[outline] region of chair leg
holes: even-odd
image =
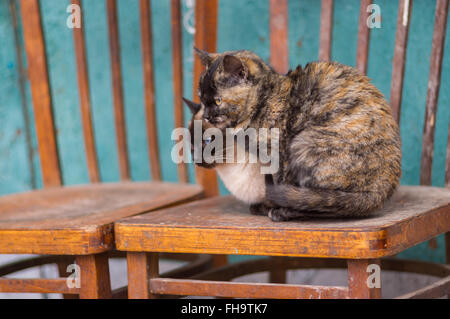
[[[445,248],[446,254],[446,264],[450,264],[450,232],[447,232],[445,235],[445,244],[446,250]]]
[[[159,276],[159,258],[158,253],[132,252],[128,252],[127,255],[128,289],[128,299],[151,299],[159,297],[150,293],[150,279]]]
[[[381,274],[380,261],[377,259],[364,259],[360,260],[347,260],[348,270],[348,278],[349,296],[350,298],[367,299],[377,299],[381,298]]]
[[[57,265],[58,269],[58,273],[60,278],[68,277],[67,268],[69,265],[74,263],[74,260],[71,261],[67,260],[61,260],[63,261],[58,261]],[[78,295],[74,294],[63,294],[63,298],[66,299],[78,299]]]
[[[107,253],[101,253],[101,254],[81,256],[76,256],[76,262],[80,269],[80,280],[81,284],[80,291],[80,298],[85,299],[106,299],[112,297],[111,288],[108,258]]]
[[[276,283],[280,284],[285,283],[287,282],[286,275],[287,277],[287,273],[286,269],[282,268],[278,268],[274,269],[269,270],[269,282],[272,283]],[[269,257],[275,262],[273,263],[278,264],[281,266],[283,260],[282,258],[274,257]]]

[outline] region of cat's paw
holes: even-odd
[[[296,215],[294,211],[288,208],[280,207],[276,207],[278,208],[273,208],[269,209],[268,216],[272,221],[277,222],[287,221],[293,218],[295,218],[295,214]]]
[[[268,207],[263,203],[257,203],[259,204],[254,204],[250,205],[250,213],[253,215],[258,215],[267,216],[268,212]]]

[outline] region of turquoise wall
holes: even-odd
[[[18,54],[25,60],[20,22],[17,28],[13,27],[10,6],[12,2],[18,7],[18,0],[0,0],[0,195],[42,187],[28,80],[20,73]],[[88,182],[80,117],[72,33],[66,26],[68,0],[41,0],[55,118],[64,183],[70,185]],[[418,185],[426,93],[434,18],[435,0],[414,0],[405,74],[404,95],[401,118],[401,131],[403,142],[403,171],[402,184]],[[105,0],[83,0],[84,17],[96,143],[102,180],[109,182],[119,179],[113,116]],[[133,180],[146,180],[151,179],[145,130],[139,24],[138,0],[118,0],[122,57],[122,65],[131,175]],[[168,181],[177,181],[175,164],[170,160],[171,141],[170,136],[173,127],[173,103],[170,30],[170,8],[168,0],[153,0],[152,5],[153,14],[154,52],[158,127],[163,177]],[[268,61],[269,53],[268,0],[219,0],[219,51],[249,48]],[[291,68],[317,59],[319,34],[320,0],[289,0],[289,43]],[[390,0],[375,0],[382,10],[382,29],[372,29],[371,36],[368,74],[388,99],[389,94],[398,2]],[[355,66],[356,55],[359,0],[335,0],[332,54],[333,60]],[[450,117],[450,42],[448,29],[437,118],[433,171],[433,185],[443,186],[448,124]],[[191,1],[183,0],[183,12],[187,20],[183,35],[185,96],[192,96],[192,48],[193,36],[188,30],[193,21],[188,19],[192,12]],[[444,260],[443,239],[441,235],[437,249],[429,248],[426,242],[405,252],[403,256],[440,261]],[[191,180],[194,172],[190,167]]]

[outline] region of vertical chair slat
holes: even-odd
[[[92,116],[89,89],[89,84],[87,64],[86,51],[85,45],[83,17],[81,16],[81,28],[73,28],[73,32],[75,52],[77,68],[78,84],[80,100],[80,106],[84,139],[86,153],[86,157],[90,181],[94,183],[100,182],[100,177],[97,157],[95,145],[93,125],[92,124]],[[72,4],[79,6],[81,8],[81,0],[72,0]]]
[[[437,106],[438,102],[443,56],[447,19],[449,4],[449,0],[437,0],[435,15],[435,20],[432,44],[430,68],[426,106],[422,151],[420,178],[420,183],[423,185],[431,185],[431,178],[434,142],[434,138]]]
[[[217,26],[218,0],[197,0],[195,8],[195,26],[196,30],[194,40],[194,45],[200,49],[209,52],[216,52]],[[205,195],[206,197],[218,195],[218,183],[215,171],[196,166],[195,169],[197,183],[203,186]],[[194,61],[193,99],[195,102],[199,102],[199,98],[197,92],[198,81],[200,74],[204,71],[204,67],[197,56]]]
[[[174,114],[175,126],[176,128],[184,126],[184,117],[182,96],[183,94],[183,79],[182,46],[182,30],[181,21],[182,17],[180,0],[171,0],[171,25],[172,31],[172,55],[173,77],[174,101]],[[178,176],[180,182],[188,182],[188,173],[186,163],[180,163],[178,166]]]
[[[124,101],[123,95],[122,80],[120,54],[120,49],[117,14],[117,7],[116,0],[106,0],[107,6],[108,28],[109,35],[110,57],[111,61],[112,81],[114,104],[115,126],[118,152],[119,168],[121,180],[128,180],[130,176],[129,171],[129,167],[125,124]]]
[[[406,55],[410,21],[411,10],[413,2],[413,0],[400,0],[398,11],[396,33],[394,56],[392,66],[392,75],[390,97],[390,102],[394,118],[399,123],[400,121],[400,115],[402,99],[403,86]]]
[[[36,170],[33,162],[33,155],[32,134],[30,122],[31,120],[28,110],[28,106],[26,84],[27,72],[22,54],[24,49],[21,39],[21,31],[19,25],[19,15],[16,0],[9,0],[9,6],[14,33],[15,55],[17,60],[17,64],[19,75],[18,83],[21,99],[21,104],[22,114],[24,121],[26,146],[27,150],[27,164],[30,174],[30,185],[32,189],[37,189]]]
[[[43,183],[45,187],[49,187],[60,186],[62,183],[55,131],[52,110],[52,105],[47,65],[44,39],[39,4],[38,0],[21,0],[20,3],[23,27],[25,45],[28,67],[28,74],[31,86],[32,99],[34,112],[41,166]]]
[[[271,55],[270,59],[272,67],[278,72],[283,74],[288,72],[289,66],[288,41],[288,5],[287,0],[270,0],[270,51]]]
[[[333,0],[322,0],[321,7],[320,30],[319,56],[319,60],[324,61],[329,61],[331,58],[331,48],[332,36],[333,14]]]
[[[372,0],[361,0],[359,20],[358,33],[357,57],[356,66],[360,73],[367,74],[368,52],[369,46],[370,30],[367,24],[367,18],[369,17],[369,13],[367,11],[368,6],[372,4]]]
[[[140,12],[141,34],[144,84],[145,96],[146,124],[151,171],[153,180],[161,181],[161,172],[159,158],[159,152],[157,134],[157,130],[155,100],[154,69],[153,62],[152,30],[151,21],[151,5],[150,0],[140,0]]]

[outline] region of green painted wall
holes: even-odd
[[[20,22],[17,28],[13,28],[10,4],[19,5],[17,0],[0,0],[0,194],[25,191],[42,185],[28,82],[20,73],[18,54],[25,60]],[[82,135],[73,49],[72,31],[66,27],[68,0],[41,0],[55,118],[64,181],[66,185],[87,183],[88,179]],[[404,95],[401,118],[401,131],[403,142],[403,171],[402,184],[418,185],[425,104],[434,17],[435,0],[414,0],[405,76]],[[105,0],[83,0],[84,14],[94,126],[102,180],[110,182],[119,179],[113,116]],[[147,180],[151,178],[145,132],[138,6],[138,0],[119,0],[119,25],[122,53],[122,66],[132,180]],[[154,0],[152,4],[158,129],[163,176],[166,181],[176,181],[176,166],[170,159],[171,142],[170,135],[173,128],[173,102],[170,31],[170,9],[168,0]],[[269,53],[268,0],[219,0],[219,51],[238,49],[251,49],[268,61]],[[289,43],[291,68],[317,59],[319,31],[320,0],[289,0]],[[389,94],[398,2],[390,0],[375,0],[382,10],[382,29],[372,29],[371,36],[368,74],[388,99]],[[355,66],[359,0],[335,0],[332,56],[334,60]],[[450,113],[450,42],[448,29],[436,127],[436,138],[433,168],[433,185],[440,186],[444,185],[445,150]],[[186,27],[183,32],[185,97],[192,96],[192,48],[193,36]],[[405,252],[403,256],[428,260],[444,261],[442,235],[436,249],[428,248],[426,242]],[[182,0],[187,26],[192,25],[192,1]],[[190,167],[191,180],[194,172]],[[222,193],[226,192],[221,184]]]

